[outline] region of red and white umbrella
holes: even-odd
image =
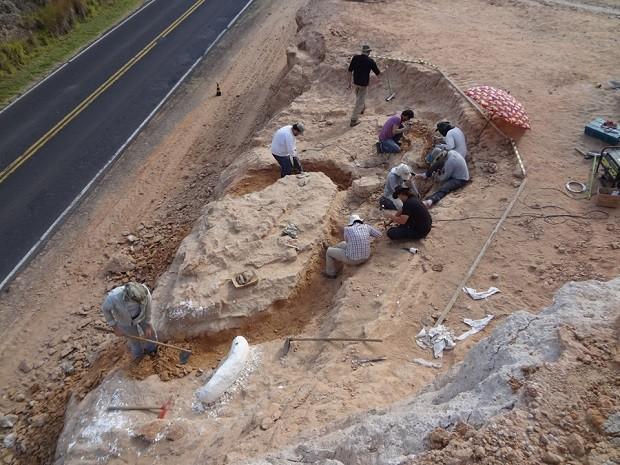
[[[513,125],[526,129],[530,129],[530,122],[522,104],[506,91],[489,86],[476,86],[465,91],[465,94],[473,100],[480,104],[492,119],[502,119]]]

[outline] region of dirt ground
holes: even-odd
[[[84,395],[112,366],[124,365],[139,378],[155,372],[164,378],[184,375],[189,371],[176,366],[174,355],[165,351],[163,359],[132,367],[113,337],[95,328],[104,325],[98,309],[105,292],[120,282],[135,278],[153,286],[213,191],[221,173],[272,116],[302,91],[279,87],[286,64],[286,49],[295,39],[297,10],[307,2],[300,0],[266,0],[253,6],[244,20],[217,47],[188,84],[149,127],[41,253],[0,297],[1,414],[17,413],[17,448],[1,452],[5,463],[47,463],[52,454],[69,392]],[[309,3],[309,17],[325,38],[329,65],[344,65],[362,42],[371,43],[377,55],[432,61],[462,88],[481,83],[506,88],[526,106],[533,127],[519,138],[518,146],[527,168],[527,185],[514,212],[586,214],[596,208],[595,202],[569,196],[563,186],[569,180],[586,181],[590,165],[573,148],[597,149],[602,145],[582,135],[584,124],[595,116],[619,120],[620,91],[608,89],[607,80],[618,79],[617,4],[593,0],[584,6],[606,8],[608,13],[580,8],[578,2],[497,0],[435,1],[398,0],[379,2],[324,0]],[[490,302],[474,305],[460,296],[449,319],[479,317],[488,312],[500,317],[521,309],[538,309],[549,303],[554,291],[567,280],[609,279],[620,272],[620,214],[606,208],[606,219],[507,220],[467,285],[480,289],[494,285],[503,291]],[[428,240],[434,250],[457,243],[463,251],[441,259],[445,269],[420,290],[412,276],[405,289],[402,306],[425,299],[435,315],[444,307],[496,221],[469,220],[449,226],[460,235],[440,234],[443,226]],[[314,280],[303,290],[309,298],[321,294],[318,304],[298,307],[293,322],[276,314],[249,328],[261,328],[249,336],[255,343],[298,332],[329,305],[339,283]],[[495,204],[485,189],[470,189],[455,202],[462,214],[497,217],[506,206],[509,193]],[[195,366],[215,364],[228,347],[230,336],[224,335],[208,340],[187,343],[204,354]],[[383,402],[373,393],[357,392],[353,408],[359,409]],[[478,338],[471,338],[450,355],[446,364],[456,363]],[[357,280],[350,285],[361,289],[360,304],[377,283]],[[383,247],[372,259],[388,266],[395,251]],[[380,101],[387,85],[377,78],[369,91]],[[419,321],[409,322],[403,314],[395,311],[393,318],[403,318],[403,333],[419,328]],[[338,114],[332,131],[347,131],[348,114]],[[452,203],[447,201],[432,213],[449,220]],[[394,282],[385,291],[386,300],[402,293]],[[402,389],[402,394],[413,392],[435,375],[426,373],[416,388]],[[367,118],[384,118],[379,102]],[[214,99],[215,81],[222,83],[223,97]],[[383,350],[406,356],[402,348],[387,345]],[[244,193],[256,187],[249,181],[236,190]],[[498,177],[498,181],[510,184],[513,175]],[[575,392],[584,393],[589,386],[585,381]],[[394,79],[398,99],[406,100]],[[577,385],[585,378],[574,376]],[[320,421],[333,419],[327,414]]]

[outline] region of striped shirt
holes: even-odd
[[[346,243],[345,254],[350,260],[367,260],[370,256],[370,245],[371,237],[381,237],[381,232],[369,225],[358,223],[355,224],[344,228],[344,238]]]

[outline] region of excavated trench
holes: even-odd
[[[307,267],[295,290],[288,299],[273,303],[270,308],[259,314],[239,321],[238,327],[181,341],[175,342],[190,349],[194,352],[187,365],[178,365],[178,353],[164,347],[155,358],[147,358],[136,365],[130,365],[128,355],[123,355],[120,361],[116,350],[106,350],[97,365],[97,375],[85,377],[77,392],[79,399],[89,390],[93,389],[110,368],[117,364],[124,365],[130,377],[141,379],[156,374],[164,381],[189,375],[203,369],[215,368],[220,360],[226,355],[230,347],[230,342],[236,335],[243,334],[252,346],[279,339],[283,341],[288,336],[302,333],[310,323],[318,321],[332,309],[335,297],[341,286],[341,280],[326,280],[319,274],[324,266],[324,247],[317,247],[312,251],[314,258],[311,265]],[[190,212],[184,212],[184,222],[177,220],[183,226],[164,229],[165,240],[146,245],[141,258],[152,259],[154,253],[162,256],[158,266],[147,270],[138,269],[132,276],[118,276],[123,279],[142,278],[152,285],[170,262],[183,237],[200,213],[200,206],[214,198],[210,195],[205,199],[195,199]],[[341,240],[341,230],[343,219],[341,211],[349,195],[353,180],[353,173],[332,160],[301,159],[306,172],[324,172],[336,185],[339,191],[330,211],[326,234],[327,242],[333,243]],[[261,190],[277,181],[279,177],[279,169],[275,166],[248,171],[225,192],[233,196],[240,196]],[[431,131],[425,126],[418,128],[412,135],[426,151],[430,143]],[[208,176],[208,193],[216,186],[221,169],[214,169]],[[407,81],[407,71],[401,66],[394,66],[394,74],[398,83],[398,71],[403,72],[402,82]],[[63,404],[67,397],[67,391],[62,391]],[[173,232],[174,237],[169,239],[167,232]],[[60,408],[57,420],[62,420]],[[419,80],[409,80],[419,85]],[[422,191],[430,189],[428,184]]]

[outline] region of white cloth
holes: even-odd
[[[477,320],[473,320],[465,318],[463,322],[472,328],[456,338],[458,341],[462,341],[470,336],[479,332],[487,326],[488,324],[494,317],[493,315],[487,315],[485,318]]]
[[[456,344],[454,341],[454,337],[451,331],[443,325],[439,325],[429,329],[423,328],[416,336],[416,342],[421,348],[433,350],[433,354],[435,358],[442,358],[444,350],[450,350],[454,348]]]
[[[275,132],[272,139],[271,150],[273,155],[284,157],[297,157],[296,146],[296,139],[292,131],[292,125],[289,125],[282,127]]]
[[[464,287],[461,289],[474,300],[481,300],[486,298],[501,291],[495,287],[490,287],[488,290],[479,292],[472,288]]]
[[[438,146],[448,150],[454,150],[458,152],[462,157],[466,159],[468,153],[465,136],[460,128],[455,127],[448,131],[444,139],[445,143]]]

